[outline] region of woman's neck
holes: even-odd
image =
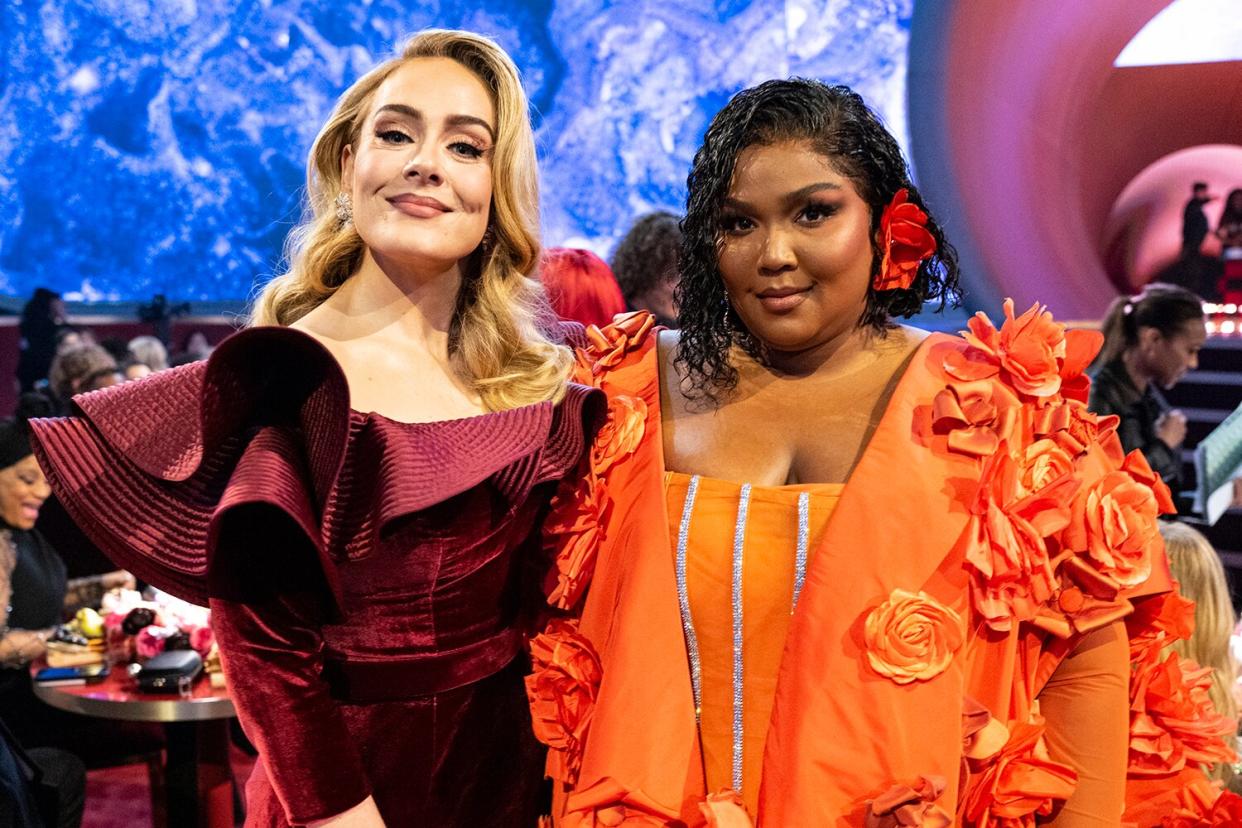
[[[1140,359],[1135,350],[1131,349],[1122,353],[1122,364],[1135,387],[1141,394],[1146,392],[1151,380],[1150,374],[1143,370]]]
[[[781,351],[769,350],[765,355],[763,370],[789,378],[819,376],[824,377],[852,371],[858,359],[869,355],[875,343],[870,340],[877,335],[870,327],[854,327],[800,351]]]
[[[456,264],[444,270],[430,268],[418,270],[374,257],[368,249],[358,270],[314,312],[316,318],[307,320],[315,332],[336,339],[356,339],[389,334],[399,335],[406,341],[420,342],[432,351],[447,350],[448,336],[456,308],[462,279],[460,269]]]

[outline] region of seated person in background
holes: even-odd
[[[132,338],[128,344],[128,354],[134,363],[147,366],[153,372],[164,370],[169,367],[168,351],[158,337],[148,335]]]
[[[625,311],[625,301],[609,266],[599,257],[587,250],[570,248],[548,248],[541,256],[539,277],[544,286],[553,309],[561,319],[602,326],[610,323],[615,315]]]
[[[211,354],[214,349],[207,336],[203,331],[195,329],[188,333],[184,339],[178,358],[185,360],[190,362],[205,359]]]
[[[141,379],[153,373],[151,368],[143,362],[136,360],[131,357],[124,360],[120,363],[120,369],[126,381]]]
[[[115,586],[134,586],[133,577],[122,571],[67,582],[65,564],[35,526],[41,506],[51,491],[30,448],[26,419],[50,414],[50,404],[38,394],[26,394],[21,400],[17,417],[0,420],[0,717],[24,747],[47,746],[75,748],[80,745],[111,750],[111,737],[95,740],[86,738],[93,724],[108,724],[58,711],[35,699],[28,665],[45,654],[47,641],[65,616],[86,605],[97,605],[104,591]],[[154,739],[143,737],[149,746],[158,745],[158,730]]]
[[[59,353],[53,362],[49,374],[50,388],[62,412],[67,412],[70,400],[75,395],[119,384],[125,379],[115,359],[103,347],[96,345],[86,345]]]
[[[63,325],[58,331],[56,337],[56,347],[55,352],[57,356],[68,351],[87,345],[93,345],[97,344],[94,334],[90,329],[69,325]]]
[[[1217,711],[1235,722],[1235,732],[1238,711],[1232,692],[1239,668],[1230,650],[1231,636],[1236,620],[1225,572],[1219,557],[1207,538],[1194,528],[1179,522],[1162,522],[1160,526],[1172,573],[1180,583],[1182,596],[1195,602],[1194,629],[1191,638],[1174,642],[1170,648],[1179,655],[1192,660],[1202,667],[1212,669],[1209,695]],[[1218,763],[1210,767],[1209,775],[1233,787],[1234,771],[1230,764]],[[1236,736],[1229,741],[1233,747],[1236,743]]]
[[[674,327],[677,314],[674,293],[677,283],[677,259],[682,236],[677,217],[670,213],[660,211],[647,214],[637,220],[615,249],[612,259],[612,269],[630,310],[648,310],[656,316],[658,324]]]
[[[1183,483],[1181,449],[1186,436],[1187,420],[1181,411],[1172,409],[1158,389],[1171,389],[1185,373],[1198,367],[1198,353],[1207,337],[1201,298],[1181,287],[1152,282],[1138,296],[1122,296],[1113,301],[1103,323],[1104,345],[1090,368],[1092,381],[1087,408],[1098,415],[1117,415],[1120,419],[1118,434],[1126,452],[1138,449],[1173,492],[1181,513],[1190,506],[1180,495]]]
[[[81,825],[85,802],[85,769],[80,759],[65,751],[47,748],[23,749],[0,722],[0,828],[27,828],[41,825],[47,828],[77,828]]]

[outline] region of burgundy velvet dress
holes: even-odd
[[[59,497],[87,533],[117,562],[170,593],[209,605],[239,717],[262,757],[247,787],[249,826],[282,826],[334,815],[373,795],[388,826],[533,826],[539,812],[544,757],[533,735],[522,681],[527,668],[523,642],[541,597],[537,581],[545,568],[536,531],[556,482],[577,466],[602,405],[597,392],[572,384],[564,400],[453,421],[411,424],[349,410],[346,381],[334,359],[313,338],[288,328],[253,328],[229,338],[210,360],[77,398],[83,416],[33,423],[37,455]]]

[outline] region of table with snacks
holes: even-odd
[[[207,610],[159,594],[149,600],[130,590],[117,590],[105,596],[101,610],[83,610],[49,640],[47,665],[54,667],[86,667],[105,663],[109,668],[107,675],[68,683],[35,681],[35,695],[47,704],[66,711],[101,718],[162,723],[166,734],[165,791],[152,793],[156,825],[230,828],[234,823],[232,776],[229,764],[229,721],[236,715],[220,672],[218,654],[212,641]],[[174,653],[178,650],[198,652],[198,658],[184,652],[186,659],[206,665],[199,675],[168,683],[169,693],[140,688],[141,667],[161,653]]]

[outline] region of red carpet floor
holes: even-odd
[[[146,765],[140,764],[88,771],[85,814],[82,828],[147,828],[152,825],[151,806]],[[231,761],[236,781],[243,789],[255,761],[234,747],[231,751]]]

